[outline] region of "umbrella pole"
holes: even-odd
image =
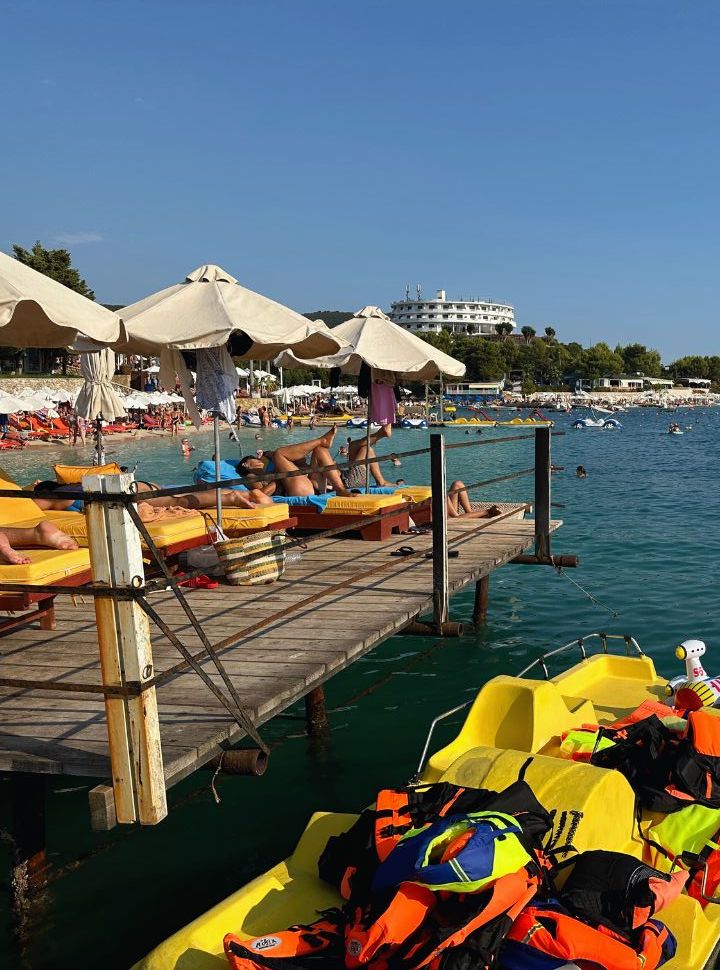
[[[443,386],[443,378],[441,373],[439,381],[439,420],[442,427],[444,424],[444,416],[443,395],[444,391]]]
[[[372,396],[372,379],[369,386],[368,401],[367,425],[366,436],[366,446],[365,485],[365,494],[369,494],[370,480],[369,453],[371,445],[371,416],[372,410],[371,406]]]
[[[221,479],[220,433],[220,418],[216,412],[213,417],[214,446],[215,468],[216,480],[218,483]],[[217,526],[219,531],[222,531],[222,499],[221,488],[216,489],[216,504]]]
[[[105,464],[105,459],[103,439],[102,428],[102,419],[100,415],[98,415],[95,421],[95,443],[96,459],[95,463],[97,466],[101,466]]]

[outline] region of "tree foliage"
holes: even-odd
[[[327,310],[318,310],[302,314],[312,320],[321,319],[328,327],[333,328],[353,317],[354,313],[349,311]]]
[[[664,372],[659,351],[639,343],[618,345],[614,350],[602,342],[585,348],[576,340],[565,343],[558,341],[553,327],[545,327],[543,337],[537,340],[534,327],[522,327],[523,340],[510,336],[511,326],[503,323],[496,326],[496,336],[480,337],[467,334],[455,334],[444,328],[438,333],[417,333],[420,338],[466,364],[468,380],[481,382],[500,380],[512,370],[522,370],[524,383],[529,387],[531,382],[540,387],[566,387],[567,379],[580,377],[591,380],[603,377],[642,374],[648,377],[659,377]],[[667,368],[673,377],[705,377],[720,385],[720,356],[689,356],[678,359]],[[286,384],[307,382],[312,377],[326,377],[328,373],[309,368],[285,370]],[[304,315],[311,319],[322,318],[329,325],[334,326],[353,316],[351,312],[320,310]]]
[[[16,259],[25,264],[90,299],[95,300],[95,294],[80,275],[79,271],[72,266],[70,251],[63,249],[48,249],[42,246],[41,242],[37,240],[32,249],[28,250],[17,244],[13,244],[13,251]]]

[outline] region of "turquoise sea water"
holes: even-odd
[[[452,617],[467,621],[466,636],[456,640],[402,637],[391,640],[330,682],[326,690],[333,732],[321,747],[307,744],[300,706],[264,729],[274,748],[267,774],[262,779],[220,778],[221,805],[215,805],[205,771],[170,791],[170,817],[157,827],[92,835],[87,820],[87,790],[95,781],[68,777],[48,780],[48,849],[56,871],[68,870],[49,885],[46,908],[35,924],[23,955],[10,933],[10,914],[0,901],[0,954],[11,951],[10,966],[67,969],[101,961],[106,970],[125,969],[161,939],[288,853],[313,810],[353,810],[370,801],[378,786],[405,782],[414,770],[429,722],[436,714],[472,696],[473,691],[496,673],[517,671],[538,653],[593,631],[631,632],[666,675],[682,672],[671,651],[683,638],[700,637],[708,642],[707,668],[720,672],[720,622],[715,611],[720,540],[716,526],[720,503],[717,479],[720,430],[720,410],[682,410],[677,415],[639,409],[622,416],[623,431],[571,430],[571,416],[557,416],[557,429],[568,433],[553,440],[553,462],[566,468],[553,477],[553,500],[566,506],[553,512],[566,523],[554,540],[554,551],[579,554],[582,567],[561,576],[548,568],[507,567],[492,575],[489,623],[479,632],[471,627],[472,588],[452,600]],[[188,481],[195,458],[211,457],[211,436],[194,437],[198,450],[188,463],[180,457],[177,441],[149,439],[108,446],[124,464],[139,463],[141,476],[162,481]],[[532,465],[532,440],[506,445],[449,451],[447,477],[472,482]],[[52,461],[73,461],[73,449],[63,447],[3,455],[3,465],[21,481],[48,475]],[[489,487],[478,499],[532,499],[532,478]],[[248,452],[309,436],[304,429],[265,433],[262,443],[244,431],[243,446]],[[414,483],[428,481],[427,457],[407,458],[394,474]],[[384,453],[426,446],[428,432],[396,432]],[[446,430],[447,442],[482,440],[523,430],[484,430],[480,437],[457,429]],[[7,824],[7,785],[0,782],[0,826]],[[671,419],[693,428],[677,439],[666,434]],[[457,729],[457,721],[437,736],[438,747]],[[602,606],[594,603],[569,581],[573,579],[591,592]],[[589,478],[579,481],[573,472],[582,463]],[[237,446],[228,443],[228,456],[237,455]]]

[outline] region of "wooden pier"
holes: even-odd
[[[524,519],[525,504],[507,505],[494,518],[447,518],[444,438],[433,433],[429,448],[432,489],[432,528],[371,542],[348,538],[348,527],[317,534],[278,582],[258,587],[222,585],[214,590],[180,588],[155,550],[160,579],[146,578],[139,536],[152,549],[152,540],[138,515],[131,475],[88,475],[84,480],[93,584],[56,597],[56,630],[40,629],[29,624],[0,639],[0,771],[10,772],[14,789],[25,789],[17,804],[38,801],[36,778],[50,773],[96,777],[103,781],[89,793],[93,826],[107,829],[117,822],[155,824],[167,815],[167,789],[216,757],[261,774],[269,750],[257,728],[304,697],[309,735],[327,730],[322,684],[386,639],[404,630],[442,636],[458,635],[461,626],[451,615],[451,595],[475,581],[474,621],[481,624],[487,615],[489,574],[509,562],[538,565],[576,565],[576,558],[551,555],[551,535],[562,523],[551,519],[551,431],[545,426],[534,431],[535,465],[470,486],[474,488],[534,473],[534,520]],[[42,858],[40,822],[20,850],[20,858]],[[227,752],[245,736],[255,753]],[[475,445],[498,444],[518,438],[501,438]]]
[[[411,535],[376,543],[340,538],[314,543],[278,584],[257,588],[223,586],[215,590],[188,590],[187,597],[207,636],[216,644],[262,622],[262,627],[217,651],[256,727],[263,724],[432,608],[433,563],[424,554],[432,549],[432,535]],[[104,700],[101,695],[1,688],[0,770],[110,777]],[[25,628],[0,641],[0,678],[101,684],[96,618],[92,599],[76,603],[64,596],[57,604],[57,630]],[[243,735],[229,714],[193,671],[185,669],[157,690],[165,781],[169,788]],[[449,560],[448,580],[451,594],[485,577],[535,543],[535,523],[531,520],[450,520],[449,547],[460,555]],[[202,646],[172,593],[153,593],[150,603],[190,649],[198,653]],[[175,648],[154,628],[152,650],[157,675],[181,660]],[[402,546],[411,546],[414,555],[392,556]],[[221,684],[208,658],[201,665]],[[331,591],[343,582],[343,590]]]

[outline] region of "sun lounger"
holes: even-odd
[[[86,549],[64,550],[34,548],[22,551],[32,562],[22,565],[0,564],[0,583],[9,583],[27,585],[27,592],[0,592],[0,612],[21,612],[21,616],[10,616],[0,620],[0,636],[33,622],[39,621],[41,629],[50,630],[55,629],[54,594],[46,591],[33,591],[33,586],[55,585],[62,586],[82,586],[91,581],[89,553]]]
[[[222,527],[226,535],[233,537],[269,530],[284,530],[296,527],[298,523],[297,516],[290,516],[290,508],[286,502],[282,501],[271,505],[261,506],[253,509],[231,508],[223,508]]]
[[[0,527],[33,528],[43,521],[49,521],[76,540],[82,548],[88,545],[87,522],[84,513],[59,510],[41,510],[31,498],[9,498],[0,498]],[[146,524],[148,531],[156,545],[167,558],[193,547],[205,544],[208,540],[207,524],[202,514],[193,512],[185,516],[163,519]],[[0,488],[16,490],[21,488],[0,468]],[[81,470],[82,466],[58,466],[73,477],[74,473]],[[89,468],[89,472],[99,472],[100,468]]]
[[[416,525],[429,524],[432,520],[432,512],[431,503],[432,491],[429,486],[419,485],[402,485],[398,486],[370,486],[370,494],[400,495],[406,501],[411,503],[413,507],[410,511],[411,518]]]
[[[333,492],[323,495],[278,497],[277,502],[289,504],[293,515],[298,518],[298,531],[320,531],[348,526],[358,532],[363,539],[376,541],[389,538],[394,531],[403,532],[409,528],[409,517],[408,504],[396,495],[370,495],[359,494],[346,497],[337,496]],[[363,519],[382,517],[364,526]]]

